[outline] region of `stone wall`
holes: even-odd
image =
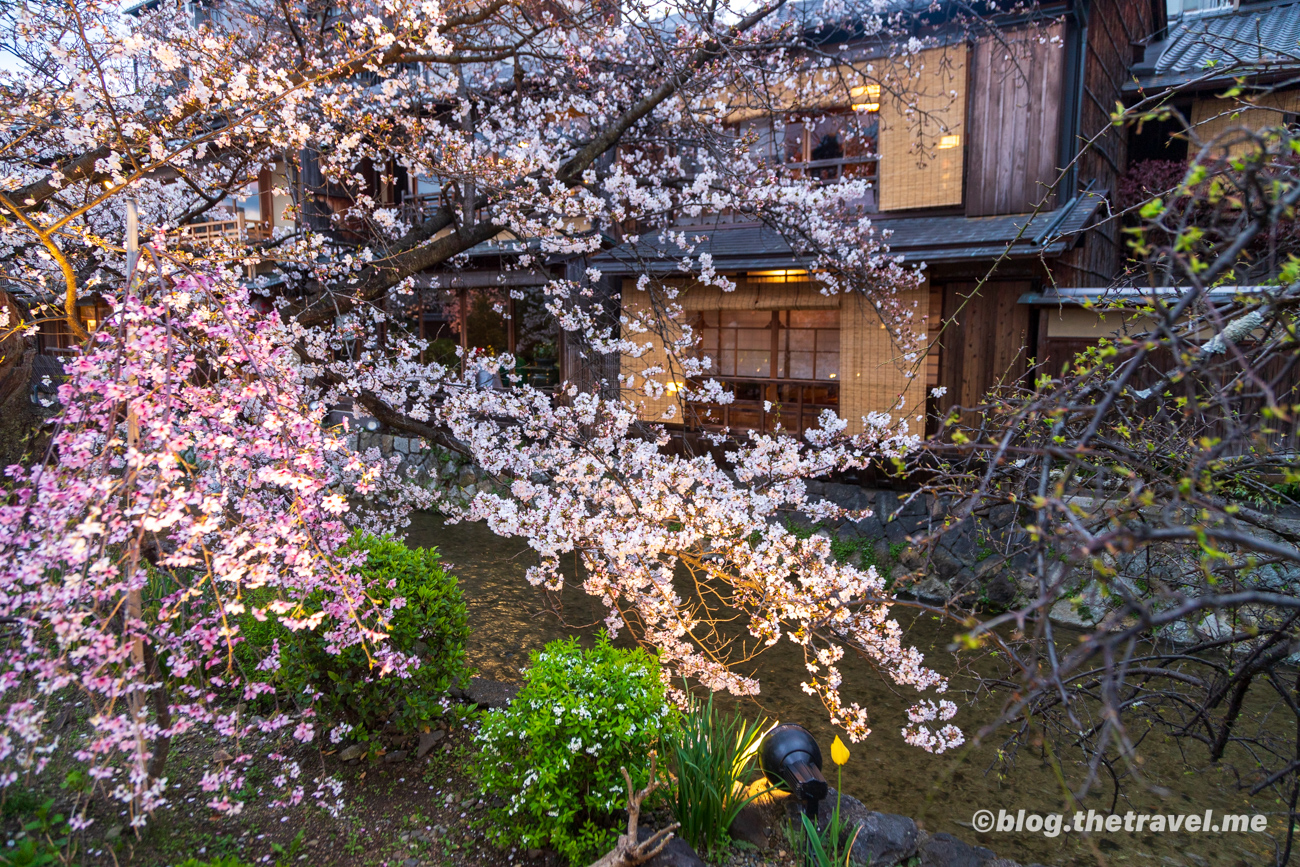
[[[348,446],[354,450],[365,451],[375,447],[384,458],[399,458],[397,471],[405,478],[409,478],[422,487],[439,492],[454,502],[465,503],[482,489],[496,490],[495,482],[485,478],[476,466],[466,458],[439,447],[427,445],[422,439],[379,433],[359,432],[348,436]]]

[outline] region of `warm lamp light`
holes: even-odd
[[[868,112],[878,112],[880,108],[881,85],[873,83],[864,86],[854,87],[850,92],[852,107],[855,111]]]

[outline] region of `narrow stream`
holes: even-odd
[[[1147,781],[1167,791],[1163,796],[1129,782],[1115,811],[1179,814],[1270,813],[1269,833],[1118,833],[1084,836],[1066,833],[1052,838],[1026,831],[979,834],[970,827],[973,812],[980,809],[1045,813],[1067,811],[1063,790],[1051,765],[1038,754],[1021,753],[1014,767],[1002,774],[995,765],[999,743],[988,742],[937,757],[904,743],[899,731],[915,695],[898,692],[863,661],[847,656],[842,665],[846,700],[855,700],[870,710],[873,733],[865,742],[850,746],[853,756],[844,768],[844,790],[877,811],[909,815],[931,833],[946,832],[1024,864],[1067,865],[1158,865],[1162,867],[1246,867],[1273,862],[1273,836],[1282,837],[1284,821],[1274,812],[1286,809],[1264,794],[1253,800],[1237,790],[1231,766],[1209,763],[1203,746],[1177,743],[1153,731],[1140,750]],[[554,639],[574,635],[589,640],[604,616],[603,607],[576,588],[567,588],[555,602],[529,585],[523,575],[532,558],[522,542],[497,537],[482,524],[445,525],[435,514],[415,514],[407,538],[412,545],[437,547],[464,588],[471,628],[468,659],[483,677],[517,681],[530,653]],[[805,673],[800,652],[784,640],[758,658],[757,669],[763,694],[742,703],[747,715],[803,724],[815,734],[826,756],[835,733],[821,704],[799,688]],[[930,616],[911,617],[900,607],[898,617],[907,627],[910,642],[924,652],[930,665],[952,677],[952,697],[961,704],[962,691],[974,685],[947,649],[957,629]],[[993,705],[965,705],[955,721],[971,734],[993,710]],[[1106,782],[1081,807],[1106,813],[1112,804],[1114,789]],[[1249,710],[1261,719],[1269,709],[1262,694]],[[1243,752],[1234,756],[1243,774],[1253,767]],[[1084,771],[1066,765],[1066,780]],[[828,761],[828,779],[836,776]]]

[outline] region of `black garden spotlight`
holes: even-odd
[[[771,784],[782,784],[802,802],[805,814],[816,823],[819,803],[828,793],[828,784],[821,771],[822,756],[816,740],[805,728],[796,724],[782,724],[771,730],[762,743],[760,754],[760,767]]]

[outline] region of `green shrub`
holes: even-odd
[[[22,830],[8,841],[8,845],[0,850],[0,864],[4,867],[43,867],[70,863],[74,853],[70,849],[70,829],[66,818],[63,814],[53,813],[54,801],[50,799],[32,810],[33,818],[23,823]]]
[[[768,728],[765,720],[750,725],[738,711],[732,717],[715,710],[711,694],[706,704],[693,701],[678,730],[667,736],[667,755],[675,780],[670,801],[674,816],[681,825],[679,834],[699,852],[706,852],[716,860],[729,841],[729,829],[737,814],[751,798],[745,794],[745,786],[754,769],[761,740]]]
[[[476,739],[480,748],[474,768],[485,794],[499,796],[505,803],[489,812],[489,834],[498,845],[554,849],[572,864],[586,864],[612,846],[618,834],[613,828],[616,810],[626,807],[626,785],[619,768],[625,767],[638,790],[648,783],[650,751],[659,747],[664,734],[676,725],[676,712],[668,705],[657,659],[642,650],[616,650],[602,634],[593,650],[582,650],[574,640],[553,642],[541,653],[533,652],[521,691],[508,709],[487,713]]]
[[[322,631],[291,632],[270,621],[261,624],[251,618],[240,627],[248,642],[247,651],[254,654],[280,640],[280,669],[273,676],[277,683],[296,695],[312,689],[320,694],[315,706],[325,726],[351,725],[350,739],[369,743],[391,722],[397,734],[410,733],[443,714],[447,692],[466,672],[464,657],[468,631],[466,608],[456,579],[441,567],[439,554],[433,549],[413,549],[389,537],[378,538],[357,533],[348,548],[367,552],[367,559],[360,572],[366,578],[366,592],[384,608],[397,597],[405,598],[405,605],[390,609],[387,643],[397,651],[418,656],[422,663],[406,677],[381,677],[371,670],[371,658],[363,647],[354,645],[336,654],[327,651],[328,639]],[[308,613],[322,601],[316,597],[307,603]]]

